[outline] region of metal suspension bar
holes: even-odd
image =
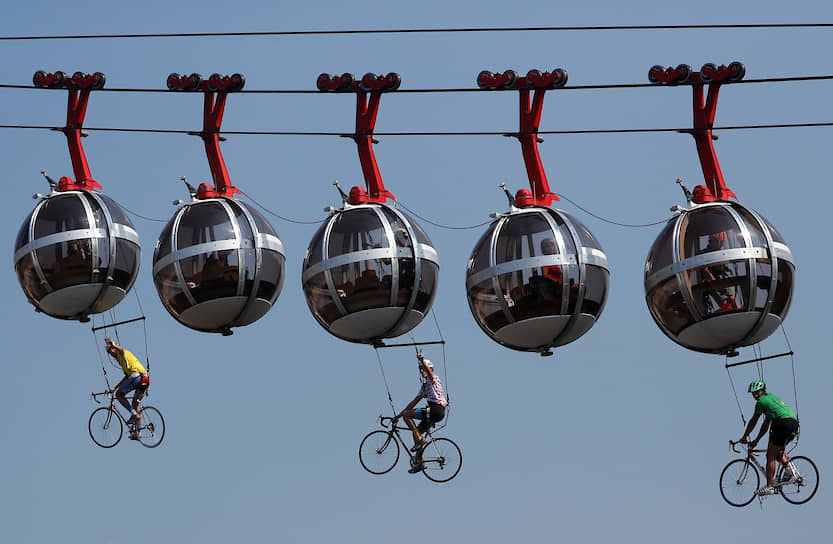
[[[791,356],[795,353],[792,351],[782,353],[778,354],[764,357],[753,358],[748,360],[730,364],[725,364],[725,368],[730,368],[747,364],[755,363],[760,362],[771,359],[787,356]]]
[[[348,201],[352,204],[371,202],[384,203],[389,199],[395,199],[394,195],[385,188],[372,145],[379,142],[373,136],[380,101],[382,93],[397,90],[401,83],[401,75],[392,72],[384,76],[367,73],[357,82],[353,74],[345,73],[340,76],[333,76],[326,73],[319,75],[317,82],[318,89],[323,92],[356,92],[356,130],[350,137],[356,142],[366,189],[354,185],[349,192]]]
[[[115,323],[102,325],[103,326],[92,327],[92,331],[95,332],[99,330],[104,329],[110,328],[125,324],[131,323],[137,321],[145,320],[146,318],[144,315],[139,317],[127,320],[116,322]]]
[[[86,74],[81,72],[76,72],[70,77],[63,72],[47,73],[43,71],[36,71],[33,77],[34,86],[45,88],[65,88],[69,90],[67,109],[66,125],[59,129],[66,137],[75,180],[65,176],[60,178],[58,184],[58,191],[77,190],[91,190],[102,187],[98,182],[93,179],[81,140],[86,135],[82,130],[88,104],[90,92],[104,87],[106,79],[103,73]]]
[[[385,344],[381,341],[372,345],[375,349],[381,348],[404,347],[411,347],[425,345],[443,344],[447,343],[443,340],[438,341],[420,342],[403,343],[393,344]]]
[[[568,77],[565,70],[559,68],[552,71],[543,73],[538,70],[530,70],[525,77],[520,77],[511,69],[500,74],[482,70],[477,78],[477,83],[480,88],[486,90],[519,90],[519,133],[505,135],[517,138],[520,143],[530,186],[530,190],[520,189],[514,198],[515,204],[519,206],[533,205],[548,206],[554,201],[560,200],[556,194],[551,192],[538,148],[538,143],[544,141],[538,134],[544,99],[546,90],[564,87]],[[530,100],[530,90],[534,91]]]

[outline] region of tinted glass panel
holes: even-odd
[[[154,256],[154,263],[167,255],[171,252],[171,234],[175,217],[169,221],[163,229],[157,242],[157,245]]]
[[[270,301],[270,303],[274,303],[280,293],[278,288],[281,284],[281,278],[284,266],[284,257],[275,251],[269,250],[263,250],[262,255],[262,261],[261,276],[257,294],[257,298]]]
[[[472,253],[469,265],[469,274],[474,274],[490,266],[490,245],[492,233],[500,222],[496,221],[491,224],[487,230],[478,241]]]
[[[234,230],[230,219],[221,205],[217,202],[206,202],[185,207],[177,234],[177,250],[202,243],[219,240],[235,239]]]
[[[170,312],[176,316],[179,315],[191,305],[182,291],[182,287],[177,279],[174,264],[171,264],[161,269],[154,277],[154,282],[158,293],[163,303]]]
[[[674,259],[673,250],[673,237],[676,221],[676,217],[667,223],[659,235],[650,249],[646,265],[646,275],[649,275],[672,264]]]
[[[355,208],[336,215],[330,235],[328,246],[329,257],[375,248],[389,247],[385,233],[380,219],[372,209]]]
[[[323,257],[323,243],[325,231],[329,222],[323,222],[316,232],[308,248],[305,260],[304,268],[307,268],[322,261]]]
[[[681,258],[687,258],[709,252],[725,249],[747,247],[744,238],[733,217],[722,207],[709,207],[698,209],[685,215],[681,225],[680,236],[682,242],[681,249]]]
[[[138,274],[140,249],[136,244],[123,239],[116,238],[116,253],[115,268],[113,272],[113,284],[127,291],[131,288]]]
[[[102,199],[107,207],[113,221],[115,223],[127,225],[132,227],[133,226],[128,216],[122,208],[111,198],[101,193],[96,193],[97,196]],[[97,203],[92,205],[97,208]]]
[[[60,289],[68,286],[92,283],[92,259],[89,239],[80,239],[60,243],[45,247],[37,252],[41,265],[51,269],[51,273],[47,277],[53,289]],[[43,270],[46,276],[46,269]]]
[[[21,226],[16,239],[15,246],[15,252],[29,242],[29,227],[32,215],[35,210],[32,210],[27,216],[25,220]]]
[[[503,311],[503,305],[499,303],[493,287],[493,279],[488,279],[473,287],[468,290],[468,295],[472,311],[475,318],[484,328],[493,333],[509,323],[509,321]]]
[[[698,311],[704,316],[713,314],[745,309],[749,301],[749,283],[747,261],[738,261],[717,263],[684,271],[687,283],[691,288],[691,296]]]
[[[46,285],[41,282],[35,271],[33,260],[30,254],[26,254],[16,263],[15,268],[19,283],[29,298],[38,301],[47,294]]]
[[[582,304],[581,313],[589,314],[598,318],[602,312],[606,302],[608,291],[609,274],[608,271],[596,266],[588,265],[585,268],[587,277],[585,287],[585,295]]]
[[[341,315],[328,290],[324,273],[318,273],[304,283],[303,287],[306,298],[315,317],[321,322],[327,326],[340,317]]]
[[[267,234],[271,234],[277,237],[277,233],[268,221],[258,211],[251,207],[246,207],[255,220],[255,224],[259,232]]]
[[[694,322],[693,318],[682,296],[676,277],[672,277],[657,286],[652,292],[648,293],[649,308],[656,319],[665,330],[675,336],[682,330]]]
[[[413,308],[425,314],[430,310],[432,304],[437,290],[436,285],[438,274],[438,266],[433,262],[421,260],[421,279],[419,283],[418,291],[416,299]]]
[[[582,246],[602,250],[602,248],[599,242],[586,226],[573,216],[560,210],[559,213],[566,217],[571,222],[578,233],[579,239]]]
[[[89,228],[88,219],[80,198],[73,194],[66,194],[46,199],[41,207],[37,216],[34,230],[35,239],[61,232]]]
[[[794,268],[791,263],[779,259],[778,264],[778,277],[775,294],[770,312],[780,316],[783,320],[788,312],[791,304],[793,292],[794,272]]]

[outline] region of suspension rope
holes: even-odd
[[[798,419],[799,415],[798,400],[797,387],[797,383],[795,367],[795,359],[794,355],[788,336],[782,322],[781,329],[785,339],[785,341],[789,350],[791,359],[791,367],[793,383],[794,395],[794,402],[796,418]]]
[[[736,402],[743,425],[746,426],[747,422],[744,416],[743,412],[734,382],[731,374],[730,367],[728,363],[728,355],[724,355],[725,366],[730,383]]]
[[[374,349],[385,386],[388,398],[389,403],[391,407],[394,417],[396,416],[396,410],[392,398],[389,386],[378,349],[374,345]]]

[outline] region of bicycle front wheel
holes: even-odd
[[[115,411],[108,407],[100,407],[92,412],[88,422],[88,427],[89,433],[93,441],[99,446],[105,448],[110,448],[116,445],[122,437],[123,431],[123,427],[121,419]]]
[[[720,489],[723,499],[729,504],[736,507],[742,507],[747,505],[753,501],[760,484],[760,475],[752,463],[745,459],[737,459],[728,463],[724,468],[720,477]]]
[[[423,449],[423,474],[429,479],[435,482],[446,482],[452,479],[459,473],[462,462],[462,454],[460,448],[452,440],[445,438],[435,438]]]
[[[810,500],[816,492],[819,484],[819,474],[816,466],[812,460],[804,456],[791,457],[791,462],[796,469],[797,473],[787,482],[780,484],[778,488],[783,498],[787,501],[793,504],[803,504]],[[779,468],[777,481],[782,482],[785,469],[783,465]]]
[[[365,436],[360,445],[359,450],[359,455],[360,461],[364,469],[373,474],[379,475],[387,473],[395,466],[399,459],[400,453],[400,447],[392,432],[386,431],[378,430],[372,432]]]
[[[160,411],[154,407],[150,406],[144,406],[140,412],[141,418],[141,425],[136,429],[138,434],[138,441],[146,447],[151,448],[157,447],[163,440],[165,433],[165,425],[164,420]]]

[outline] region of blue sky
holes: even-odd
[[[150,273],[153,247],[164,223],[133,217],[143,245],[142,269],[136,288],[147,318],[154,385],[148,402],[164,412],[169,432],[162,446],[152,451],[127,441],[108,451],[95,447],[86,432],[91,392],[104,386],[90,326],[35,314],[16,281],[11,257],[15,234],[34,204],[31,194],[47,190],[40,169],[55,177],[72,175],[64,137],[48,131],[0,129],[0,157],[6,174],[1,219],[9,257],[0,286],[6,362],[1,382],[0,501],[4,539],[10,542],[126,543],[153,541],[416,542],[437,534],[445,540],[598,541],[617,537],[646,542],[736,540],[755,532],[776,539],[818,540],[829,529],[826,469],[833,461],[829,416],[830,292],[824,218],[833,193],[828,178],[830,128],[724,131],[715,145],[727,183],[743,204],[764,214],[783,234],[798,264],[794,301],[785,325],[795,355],[802,434],[798,451],[815,459],[823,474],[817,498],[798,508],[776,498],[738,510],[720,499],[717,479],[742,426],[721,358],[690,352],[669,341],[654,324],[644,304],[642,274],[645,257],[661,227],[626,229],[596,220],[564,200],[558,206],[582,219],[601,242],[612,268],[610,298],[600,321],[588,334],[547,358],[507,350],[485,337],[470,315],[464,291],[465,262],[483,230],[446,230],[421,222],[441,256],[439,293],[434,306],[447,344],[447,375],[453,410],[444,433],[460,444],[464,458],[461,475],[443,486],[406,473],[405,463],[385,476],[370,476],[357,462],[358,443],[389,407],[373,349],[340,341],[323,330],[310,315],[300,287],[301,261],[316,228],[270,218],[287,251],[287,280],[277,306],[261,320],[229,337],[197,333],[174,322],[157,299]],[[320,73],[401,73],[403,88],[471,88],[480,70],[567,69],[570,85],[645,82],[652,65],[744,62],[748,79],[833,74],[829,48],[833,29],[501,33],[50,41],[0,41],[4,84],[29,84],[35,70],[105,72],[109,88],[163,88],[168,73],[243,73],[249,89],[313,89]],[[833,22],[833,8],[817,2],[708,2],[686,5],[664,2],[587,2],[566,6],[545,2],[298,3],[280,2],[143,2],[141,9],[110,2],[15,4],[0,21],[0,36],[71,34],[581,25]],[[702,179],[692,138],[674,133],[546,136],[540,152],[553,190],[601,216],[625,223],[647,223],[667,218],[671,206],[683,203],[675,178],[692,187]],[[407,207],[443,225],[475,225],[507,206],[499,182],[515,190],[528,184],[518,144],[501,136],[384,137],[375,150],[386,186]],[[338,203],[333,178],[347,188],[362,181],[354,144],[340,137],[238,136],[221,144],[232,182],[279,214],[301,220],[324,219],[323,207]],[[179,134],[93,132],[84,142],[93,175],[107,194],[142,216],[168,221],[175,211],[170,201],[187,196],[179,178],[208,182],[210,175],[200,140]],[[548,92],[540,130],[689,126],[692,117],[689,87]],[[383,97],[376,131],[516,131],[517,93],[399,93]],[[229,97],[223,126],[225,130],[353,131],[353,96],[242,94]],[[830,81],[728,86],[721,91],[716,125],[833,121]],[[90,101],[86,126],[200,130],[203,101],[193,94],[98,93]],[[63,125],[66,92],[0,89],[0,125]],[[381,356],[397,407],[411,399],[419,384],[412,353],[387,349]],[[770,390],[794,404],[790,361],[781,358],[764,367]],[[121,339],[142,351],[141,327],[125,327]],[[779,332],[761,345],[765,355],[787,350]],[[120,319],[139,313],[132,295],[116,309]],[[414,332],[422,341],[437,338],[428,319]],[[747,384],[755,372],[750,367],[734,373],[737,383]],[[751,414],[752,400],[741,393],[743,411]],[[440,364],[442,352],[427,348],[428,357]]]

